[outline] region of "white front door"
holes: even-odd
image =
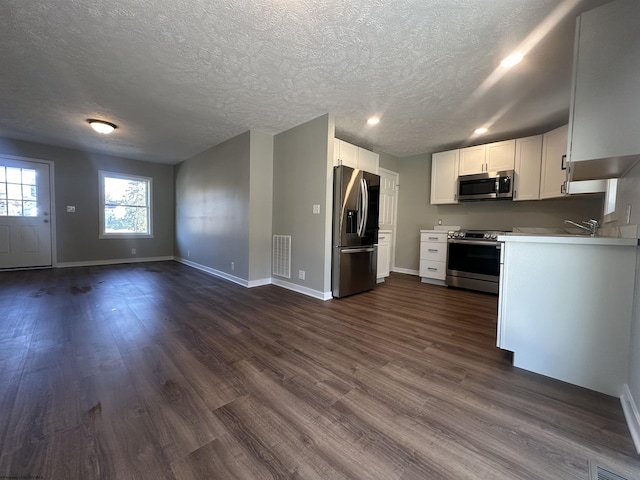
[[[17,160],[0,157],[0,269],[13,268],[43,267],[52,265],[51,231],[50,168],[49,164],[43,163]]]

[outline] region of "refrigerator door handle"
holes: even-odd
[[[358,184],[358,194],[356,207],[357,213],[357,225],[356,234],[361,237],[361,229],[362,219],[363,207],[362,186],[361,181]]]
[[[367,217],[367,188],[366,181],[362,178],[359,185],[359,204],[358,213],[359,221],[358,226],[357,233],[359,237],[363,237],[365,232],[366,223]]]
[[[364,238],[368,221],[369,209],[369,191],[366,179],[363,178],[362,183],[363,183],[364,205],[364,215],[362,227],[362,235]]]
[[[368,247],[366,248],[358,248],[342,249],[341,248],[340,253],[346,254],[367,253],[373,252],[375,250],[374,247]]]

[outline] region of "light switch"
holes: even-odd
[[[74,206],[67,205],[66,208],[67,213],[75,213],[76,209],[76,207]]]
[[[320,206],[319,204],[315,204],[314,206],[313,204],[313,214],[320,214]]]

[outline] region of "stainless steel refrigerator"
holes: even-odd
[[[336,166],[334,170],[333,194],[334,198],[333,228],[332,279],[332,296],[338,298],[375,288],[376,282],[378,227],[380,180],[378,175],[345,166]]]

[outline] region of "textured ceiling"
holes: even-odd
[[[25,140],[169,164],[178,162],[249,129],[275,134],[330,111],[335,115],[337,137],[400,157],[431,151],[435,147],[477,143],[540,129],[567,120],[575,15],[607,1],[603,0],[112,0],[2,0],[0,20],[0,137]],[[500,78],[494,73],[501,58],[539,32],[523,62]],[[84,121],[92,117],[107,119],[121,127],[110,137],[97,136]],[[488,122],[491,126],[489,138],[469,138],[471,130]],[[374,113],[382,117],[378,127],[365,127],[366,118]]]

